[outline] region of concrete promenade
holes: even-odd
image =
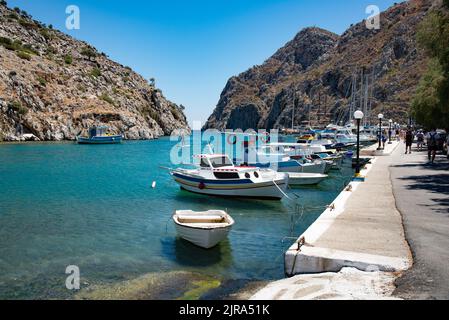
[[[305,245],[298,251],[298,245],[293,245],[285,255],[285,270],[287,275],[291,276],[296,274],[330,272],[337,272],[344,267],[354,267],[360,270],[377,269],[384,271],[403,271],[409,269],[411,262],[409,249],[405,239],[401,216],[396,207],[390,178],[389,167],[391,163],[391,156],[376,157],[363,173],[367,177],[365,182],[352,182],[350,189],[342,193],[333,203],[334,208],[326,211],[318,219],[302,236],[305,240]],[[395,143],[386,147],[385,154],[391,154],[398,144]]]
[[[394,282],[400,274],[411,267],[412,261],[410,250],[405,238],[401,215],[397,209],[391,181],[389,167],[393,164],[394,154],[399,153],[398,142],[386,146],[383,156],[376,152],[377,157],[361,173],[366,176],[366,182],[352,182],[349,188],[341,193],[330,208],[323,213],[320,217],[301,237],[306,243],[299,250],[296,242],[285,255],[285,270],[287,275],[296,277],[272,283],[254,295],[253,299],[377,299],[392,298],[392,294],[395,289]],[[361,154],[371,154],[377,148],[373,146]]]
[[[402,146],[393,155],[393,164],[390,168],[397,206],[403,217],[406,236],[413,253],[414,263],[413,267],[408,271],[396,282],[397,288],[394,294],[398,297],[406,299],[449,299],[449,162],[443,155],[439,155],[435,165],[428,165],[426,152],[415,152],[410,155],[404,155],[404,147]]]

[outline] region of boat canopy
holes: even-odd
[[[234,165],[228,155],[218,154],[214,155],[200,155],[195,157],[200,158],[200,167],[205,168],[211,168],[216,169],[226,167],[234,167]]]
[[[89,129],[89,138],[95,137],[98,136],[104,136],[106,132],[108,129],[108,127],[104,126],[94,126]]]

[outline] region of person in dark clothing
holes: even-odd
[[[385,149],[385,145],[387,140],[386,132],[384,131],[382,134],[382,143],[383,149]]]
[[[410,154],[413,152],[411,151],[414,138],[414,136],[412,130],[409,128],[406,133],[405,137],[406,149],[405,154],[409,153]]]
[[[439,134],[436,131],[436,129],[432,129],[427,135],[427,136],[428,156],[429,162],[433,164],[435,160],[436,154],[438,147],[437,145],[438,141],[440,138]]]

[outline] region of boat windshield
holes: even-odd
[[[233,166],[233,164],[231,160],[227,157],[218,157],[214,158],[211,158],[210,161],[213,167],[216,168],[226,167]]]
[[[200,162],[200,167],[203,168],[210,168],[210,166],[206,159],[202,158]]]

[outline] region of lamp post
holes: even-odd
[[[391,118],[389,121],[389,143],[387,144],[392,144],[392,129],[393,121]]]
[[[378,134],[379,143],[378,150],[382,150],[382,121],[384,117],[383,113],[378,115],[379,123],[379,136]]]
[[[360,128],[361,120],[363,119],[364,115],[362,111],[359,110],[354,113],[354,118],[356,119],[357,123],[357,154],[356,173],[356,177],[360,175],[360,132]]]

